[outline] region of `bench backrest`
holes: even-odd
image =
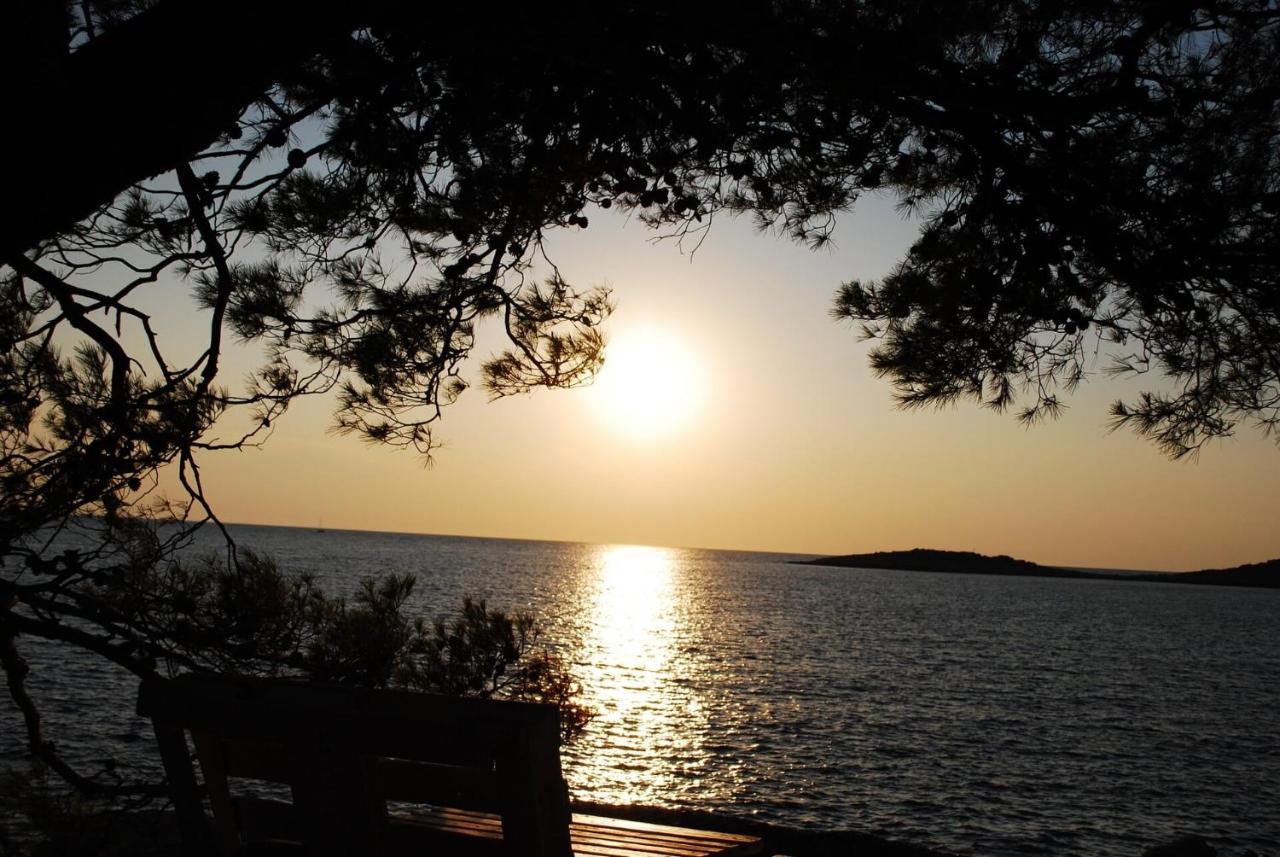
[[[185,675],[176,679],[144,681],[137,710],[153,721],[184,839],[190,845],[211,840],[185,734],[190,733],[214,819],[213,851],[232,856],[248,842],[279,839],[301,842],[312,856],[393,854],[401,850],[389,834],[387,801],[420,803],[497,813],[502,818],[503,840],[494,847],[499,853],[553,857],[569,857],[569,808],[559,760],[559,712],[555,705],[446,697],[403,691],[371,690],[280,681]],[[238,778],[287,784],[293,805],[235,795],[232,787]]]

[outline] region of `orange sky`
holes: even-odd
[[[894,408],[888,384],[872,377],[854,331],[830,319],[831,296],[841,280],[882,276],[905,249],[914,230],[884,201],[870,199],[843,222],[834,252],[812,252],[729,219],[718,220],[704,246],[691,258],[637,224],[597,211],[589,229],[555,236],[552,255],[569,282],[582,286],[608,283],[619,305],[609,329],[619,342],[641,330],[656,331],[678,347],[700,381],[684,423],[660,435],[626,430],[597,390],[545,391],[492,403],[475,387],[447,412],[438,432],[446,444],[428,470],[412,455],[329,435],[329,407],[322,401],[299,402],[282,421],[265,449],[207,457],[204,467],[207,491],[225,520],[248,522],[401,531],[821,553],[930,547],[1005,553],[1050,564],[1173,569],[1230,565],[1280,556],[1280,448],[1250,427],[1189,462],[1170,462],[1148,443],[1106,429],[1106,406],[1114,397],[1139,388],[1096,375],[1057,422],[1026,430],[1013,419],[966,404],[949,410],[904,413]],[[231,361],[226,378],[233,381],[249,366]]]

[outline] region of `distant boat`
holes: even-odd
[[[322,518],[318,520],[317,526],[315,530],[316,533],[323,533],[327,532],[323,524],[323,520]]]

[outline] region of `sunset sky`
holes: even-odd
[[[208,494],[226,521],[524,538],[816,553],[854,552],[925,547],[1005,553],[1049,564],[1170,569],[1223,566],[1280,556],[1280,449],[1251,426],[1209,448],[1195,461],[1169,462],[1149,443],[1107,429],[1107,404],[1143,386],[1104,377],[1105,358],[1061,419],[1032,429],[969,403],[941,411],[904,412],[895,408],[889,384],[872,376],[856,332],[828,315],[834,290],[843,279],[881,277],[901,255],[915,232],[887,200],[869,198],[841,223],[833,251],[814,251],[754,230],[748,221],[720,218],[694,256],[615,213],[594,212],[589,229],[555,233],[548,248],[565,276],[574,286],[610,285],[618,307],[607,329],[620,350],[594,390],[546,391],[490,403],[478,385],[447,411],[438,433],[445,444],[428,470],[411,454],[330,435],[330,403],[315,399],[294,405],[264,449],[205,457]],[[246,354],[227,365],[226,379],[239,378],[250,366]],[[488,336],[478,354],[494,351],[499,340]]]

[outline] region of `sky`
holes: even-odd
[[[720,217],[695,254],[615,212],[595,211],[589,228],[551,235],[549,253],[572,285],[609,285],[618,306],[606,328],[616,348],[594,388],[546,391],[490,402],[478,384],[447,410],[437,432],[444,444],[428,468],[413,454],[331,434],[331,402],[315,399],[294,404],[263,449],[206,456],[203,467],[207,493],[224,520],[279,525],[804,553],[848,553],[921,547],[1002,553],[1054,565],[1179,570],[1254,562],[1280,556],[1280,447],[1248,425],[1189,461],[1171,462],[1149,443],[1107,427],[1107,406],[1143,386],[1106,377],[1099,357],[1091,382],[1069,399],[1064,417],[1032,428],[968,402],[941,410],[904,411],[895,407],[889,383],[873,376],[855,329],[830,318],[833,293],[843,280],[882,277],[902,255],[916,230],[887,199],[865,198],[840,223],[832,250],[814,251],[758,230],[747,220]],[[229,359],[225,378],[248,371],[250,352]],[[493,352],[501,342],[482,331],[477,357]]]

